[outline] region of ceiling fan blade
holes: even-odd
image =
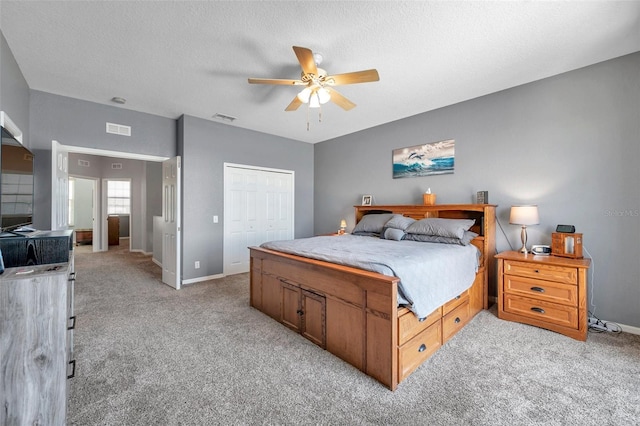
[[[342,108],[347,111],[355,107],[356,105],[334,89],[328,87],[324,87],[330,94],[330,100]]]
[[[255,78],[249,78],[248,81],[251,84],[262,84],[285,85],[304,85],[307,84],[300,80],[284,79],[277,79]]]
[[[312,74],[316,76],[318,75],[317,67],[311,50],[303,47],[293,46],[293,49],[297,57],[302,69],[305,74]]]
[[[328,76],[324,80],[327,84],[332,85],[341,85],[363,83],[368,82],[379,81],[379,75],[376,69],[371,69],[367,70]]]
[[[296,96],[289,105],[285,109],[285,111],[294,111],[298,109],[302,104],[303,102]]]

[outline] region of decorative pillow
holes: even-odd
[[[381,234],[385,225],[392,217],[397,215],[389,213],[383,214],[369,214],[364,216],[356,225],[352,232],[354,234],[369,234],[373,233],[377,234]]]
[[[412,241],[427,242],[443,243],[448,244],[469,245],[472,240],[479,235],[471,231],[464,231],[464,235],[462,239],[456,238],[446,237],[429,235],[417,234],[405,234],[404,239]]]
[[[399,241],[403,239],[405,235],[405,233],[403,230],[389,227],[385,227],[385,231],[381,234],[381,238],[391,240]]]
[[[437,236],[462,239],[464,235],[464,232],[469,230],[476,220],[472,219],[457,219],[435,218],[424,218],[413,223],[404,231],[407,233]]]
[[[402,230],[406,230],[408,226],[417,221],[412,218],[400,215],[396,215],[389,220],[384,226],[387,228],[392,228]]]

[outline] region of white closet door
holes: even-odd
[[[225,175],[224,226],[225,231],[224,246],[224,275],[230,275],[249,271],[250,264],[248,247],[257,246],[266,241],[280,239],[293,239],[293,172],[268,170],[239,165],[225,165]]]
[[[292,202],[293,188],[292,181],[292,175],[288,174],[263,172],[263,177],[265,188],[266,199],[265,218],[265,232],[264,239],[261,243],[267,241],[293,239],[293,230],[292,226],[293,220],[291,216],[293,211]]]

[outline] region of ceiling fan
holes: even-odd
[[[308,48],[292,46],[302,69],[300,80],[286,79],[275,79],[253,78],[248,79],[249,84],[263,84],[284,85],[305,86],[285,109],[285,111],[295,111],[303,104],[308,103],[309,108],[317,108],[330,101],[347,111],[357,106],[333,88],[333,86],[379,81],[378,71],[374,69],[333,75],[328,75],[324,69],[317,67],[321,61],[321,55],[315,54]]]

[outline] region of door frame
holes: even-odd
[[[228,174],[230,168],[261,171],[275,173],[291,174],[292,183],[291,204],[291,219],[292,235],[295,236],[295,171],[291,170],[273,168],[265,167],[234,163],[224,162],[223,165],[223,246],[223,275],[226,276],[228,271],[227,270],[226,255],[229,244],[228,237],[228,221],[226,220],[227,214],[226,214],[228,205],[227,201],[228,179]]]
[[[75,153],[106,157],[156,162],[160,163],[169,159],[169,157],[149,155],[84,147],[68,145],[64,145],[55,140],[52,140],[52,157],[51,161],[52,165],[51,200],[51,229],[61,229],[55,227],[60,208],[66,209],[68,205],[68,193],[63,203],[60,202],[59,192],[57,189],[57,181],[56,170],[58,170],[58,154],[66,154],[66,159],[65,163],[68,162],[68,153]],[[99,248],[94,247],[94,251],[108,250],[108,241],[106,233],[106,227],[101,223],[98,231],[101,239]],[[106,195],[106,184],[98,185],[98,192],[102,193],[95,196],[101,202],[100,211],[100,221],[102,222],[102,218],[103,211],[106,212],[106,199],[104,204],[102,201]],[[103,218],[106,224],[106,213]],[[103,249],[105,241],[107,246]],[[181,263],[181,258],[176,260]],[[130,217],[130,227],[132,221]]]

